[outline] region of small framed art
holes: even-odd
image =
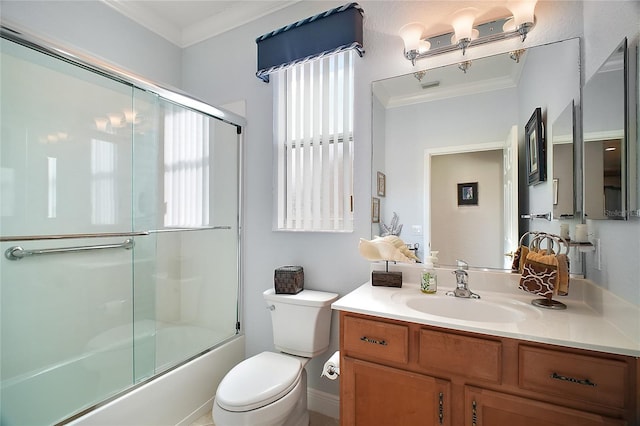
[[[377,195],[381,197],[385,197],[386,193],[386,178],[385,174],[381,172],[377,172]]]
[[[474,182],[470,183],[461,183],[457,184],[457,197],[459,206],[464,205],[478,205],[478,182]]]
[[[542,115],[541,108],[537,107],[525,127],[525,136],[526,156],[528,184],[533,185],[546,181],[546,154],[544,132],[544,127],[542,121]]]
[[[379,223],[380,221],[380,199],[375,197],[372,197],[372,204],[371,219],[372,223]]]

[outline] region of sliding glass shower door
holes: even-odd
[[[58,423],[200,354],[237,334],[239,278],[239,246],[240,138],[237,126],[128,81],[5,38],[3,33],[0,62],[0,339],[0,425],[41,425]]]

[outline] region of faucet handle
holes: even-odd
[[[456,264],[458,269],[464,270],[468,270],[469,266],[467,262],[463,260],[457,259],[456,260]]]

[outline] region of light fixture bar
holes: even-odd
[[[478,46],[493,42],[517,37],[521,37],[524,42],[527,33],[534,27],[534,23],[525,23],[514,29],[505,31],[503,28],[507,22],[513,18],[507,17],[481,24],[474,27],[479,33],[478,37],[472,40],[466,48]],[[414,65],[416,60],[460,50],[459,44],[452,44],[452,37],[455,33],[452,32],[435,36],[426,39],[430,44],[430,49],[423,52],[412,50],[404,54],[406,59],[411,60]]]

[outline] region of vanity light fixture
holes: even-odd
[[[420,83],[426,74],[428,72],[425,70],[421,70],[413,73],[414,76]]]
[[[471,67],[472,63],[472,61],[464,61],[458,64],[458,68],[466,74],[468,69]]]
[[[454,31],[447,33],[424,38],[425,27],[420,22],[413,22],[402,27],[399,33],[404,42],[404,56],[414,64],[417,60],[459,50],[465,55],[467,48],[516,37],[520,37],[524,43],[528,33],[535,25],[534,11],[537,0],[508,0],[505,5],[513,15],[474,25],[475,18],[480,14],[477,9],[469,7],[460,10],[453,14],[451,24]]]
[[[509,52],[509,54],[510,58],[514,60],[517,63],[521,62],[520,61],[520,59],[526,51],[525,49],[519,49]]]

